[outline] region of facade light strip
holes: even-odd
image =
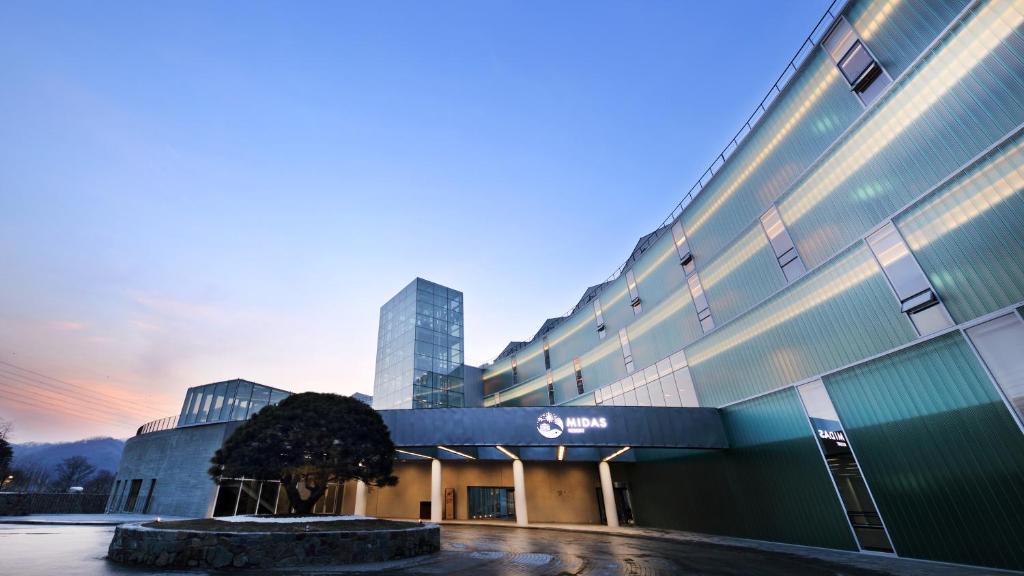
[[[566,451],[566,447],[563,445],[559,445],[557,451],[557,460],[559,461],[563,461],[565,457]]]
[[[399,449],[395,449],[396,452],[417,457],[427,459],[432,459],[432,457],[426,455],[405,450]]]
[[[497,444],[496,449],[500,451],[504,454],[510,458],[514,460],[518,460],[519,458],[517,455],[502,446],[498,445]]]
[[[631,449],[632,447],[626,446],[608,456],[603,459],[604,462],[608,462]]]
[[[475,457],[465,453],[458,451],[454,449],[439,445],[438,448],[445,451],[461,456],[468,459],[475,460]]]

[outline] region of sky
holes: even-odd
[[[510,340],[529,339],[544,320],[570,310],[587,286],[603,281],[625,260],[637,239],[657,227],[754,109],[829,4],[821,0],[621,1],[146,2],[8,1],[0,3],[0,418],[13,422],[14,442],[69,440],[93,436],[130,437],[143,422],[178,413],[186,387],[238,377],[293,391],[372,392],[379,307],[417,275],[465,293],[466,358],[473,365],[492,360]]]

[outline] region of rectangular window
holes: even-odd
[[[632,374],[634,370],[634,364],[627,332],[625,328],[620,329],[618,334],[627,373]]]
[[[128,512],[134,512],[138,497],[142,484],[142,479],[133,479],[131,482],[129,491],[123,511]]]
[[[518,384],[518,377],[517,360],[514,355],[511,359],[512,377],[513,385]]]
[[[581,369],[581,364],[578,357],[573,360],[576,383],[577,393],[581,395],[584,393],[584,384],[583,377]]]
[[[157,480],[155,478],[151,480],[143,508],[142,513],[149,514],[151,507],[153,497]]]
[[[849,445],[842,425],[822,381],[816,380],[797,388],[824,458],[831,474],[852,528],[862,549],[891,553],[893,550],[881,517],[878,512],[853,452]]]
[[[779,264],[785,275],[787,282],[791,282],[804,274],[806,269],[775,206],[773,206],[759,219],[776,256]]]
[[[594,299],[593,304],[596,326],[600,339],[604,339],[606,335],[605,332],[605,325],[600,299],[599,297]]]
[[[862,40],[845,18],[840,17],[831,31],[821,44],[830,55],[852,90],[865,105],[870,104],[892,81],[888,75],[870,52]]]
[[[553,406],[555,403],[555,396],[554,379],[552,374],[549,370],[546,374],[547,385],[549,404]]]
[[[547,339],[546,335],[543,339],[543,349],[545,368],[549,370],[551,367],[549,347],[548,337]]]
[[[634,315],[639,315],[642,311],[641,301],[638,292],[637,284],[632,269],[631,269],[626,272],[626,281],[630,299],[631,306],[633,310]]]
[[[714,323],[698,274],[694,273],[687,280],[688,285],[691,295],[703,332],[706,333],[714,328]]]
[[[1024,422],[1024,321],[1014,312],[968,329],[967,333],[997,384],[1013,408],[1020,422]]]
[[[893,224],[889,222],[867,238],[867,242],[901,304],[901,311],[908,315],[920,335],[926,335],[953,325],[952,320],[901,236]]]
[[[671,229],[678,257],[686,275],[691,274],[695,269],[693,257],[683,230],[681,222],[677,220],[673,225]]]

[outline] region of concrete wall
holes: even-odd
[[[240,423],[226,422],[154,432],[131,438],[126,443],[116,478],[121,483],[116,485],[107,509],[112,512],[143,512],[151,480],[157,479],[148,513],[170,516],[205,517],[209,515],[216,493],[216,486],[207,473],[212,455]],[[142,487],[133,510],[125,510],[130,482],[134,479],[142,479]]]
[[[33,514],[76,514],[103,513],[108,496],[104,494],[38,493],[27,493],[5,492],[0,494],[0,516],[17,516]]]
[[[533,522],[576,523],[598,523],[600,519],[597,500],[599,481],[596,463],[546,462],[524,462],[529,520]],[[400,478],[398,486],[385,488],[368,488],[366,515],[388,518],[419,518],[420,501],[430,501],[431,466],[429,461],[396,463],[395,474]],[[513,487],[512,466],[511,461],[461,462],[444,461],[442,471],[442,489],[455,488],[455,505],[456,519],[468,520],[468,486]],[[342,512],[349,515],[354,509],[355,487],[353,482],[346,485]]]

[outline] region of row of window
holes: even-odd
[[[111,513],[137,513],[148,514],[152,506],[157,480],[154,478],[149,480],[144,496],[142,492],[144,484],[144,479],[116,480],[106,512]]]
[[[178,426],[215,422],[247,419],[269,404],[275,405],[289,395],[287,391],[278,390],[241,380],[236,380],[192,388],[187,393],[178,422]]]

